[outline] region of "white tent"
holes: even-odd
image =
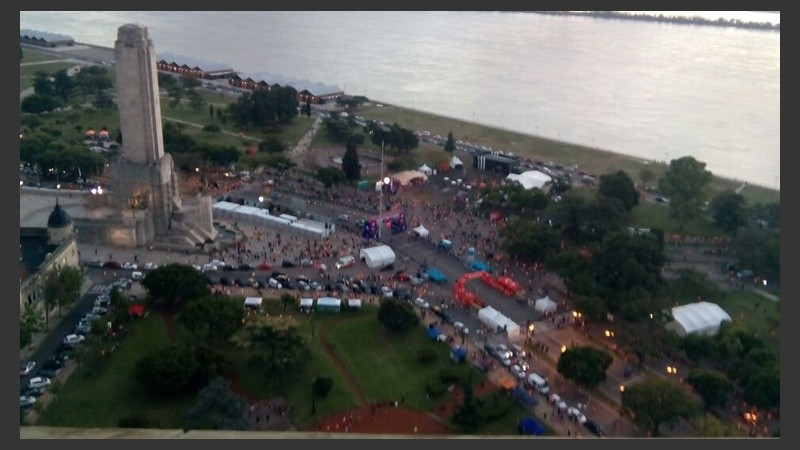
[[[723,321],[730,321],[731,317],[718,305],[713,303],[703,301],[671,308],[674,321],[670,322],[667,326],[675,331],[680,336],[684,336],[695,333],[710,335],[715,335]]]
[[[373,269],[380,269],[392,264],[396,261],[396,256],[393,250],[388,245],[380,245],[378,246],[361,249],[358,257],[367,264],[367,266]]]
[[[543,188],[545,184],[551,182],[552,178],[548,175],[542,172],[535,170],[527,171],[520,174],[509,174],[505,179],[518,182],[526,189],[539,188]]]
[[[246,297],[244,301],[244,306],[252,308],[259,309],[262,305],[263,300],[262,297]]]
[[[360,299],[348,299],[348,307],[353,308],[361,308],[362,306],[362,300]]]
[[[452,156],[452,157],[449,162],[449,165],[454,169],[463,168],[463,162],[456,156]]]
[[[506,331],[509,339],[517,339],[520,335],[520,329],[519,325],[498,311],[491,307],[486,307],[479,310],[478,313],[479,320],[493,331],[502,330]]]
[[[536,300],[534,307],[535,310],[543,314],[551,313],[555,312],[557,308],[557,304],[547,296]]]
[[[433,174],[433,169],[425,164],[424,164],[417,169],[420,172],[424,173],[424,174],[429,176]]]
[[[412,229],[419,237],[428,237],[429,235],[429,231],[430,230],[426,229],[422,224]]]
[[[309,310],[313,307],[314,303],[314,299],[312,298],[301,298],[299,304],[299,308],[302,310]]]

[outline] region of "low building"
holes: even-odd
[[[20,43],[52,48],[62,46],[73,46],[75,43],[74,39],[70,36],[27,29],[22,29],[20,32]]]
[[[157,66],[158,70],[174,73],[181,75],[185,74],[189,74],[202,79],[224,79],[233,77],[237,74],[230,66],[217,62],[204,60],[196,58],[177,55],[167,53],[159,55]]]
[[[319,104],[334,100],[344,95],[344,91],[337,86],[303,80],[299,80],[283,76],[266,73],[257,73],[247,74],[243,73],[230,77],[228,82],[230,86],[241,89],[250,90],[271,90],[281,86],[290,86],[294,88],[298,91],[298,101],[303,104],[307,102]]]
[[[80,267],[80,263],[75,231],[71,217],[65,212],[57,202],[47,221],[47,227],[20,227],[20,312],[29,307],[44,308],[42,299],[45,281],[51,272],[62,267]]]

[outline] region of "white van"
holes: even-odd
[[[414,302],[415,304],[421,308],[426,309],[428,309],[430,306],[428,302],[422,298],[416,298]]]
[[[549,392],[549,386],[545,378],[540,375],[536,373],[529,374],[527,379],[528,383],[542,395],[547,395]]]
[[[143,273],[140,271],[133,271],[131,274],[131,280],[136,281],[138,281],[142,279],[143,277]]]

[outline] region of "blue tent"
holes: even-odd
[[[479,260],[476,260],[472,262],[472,269],[473,269],[477,271],[485,271],[491,273],[492,269],[488,264],[484,262]]]
[[[458,363],[463,362],[466,360],[467,355],[467,351],[464,347],[457,346],[451,350],[451,359],[456,362]]]
[[[528,417],[520,421],[518,425],[518,428],[521,433],[537,436],[545,434],[546,430],[532,418]]]
[[[427,333],[428,337],[432,340],[437,340],[438,336],[442,334],[440,330],[438,328],[434,327],[429,327],[427,331]]]
[[[539,403],[536,399],[530,395],[524,387],[518,385],[512,392],[513,396],[524,405],[530,407],[534,407]]]
[[[430,280],[436,282],[445,282],[446,278],[444,274],[438,270],[434,268],[429,268],[427,271],[427,275]]]

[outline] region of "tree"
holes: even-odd
[[[346,177],[344,173],[341,169],[329,167],[327,167],[318,170],[315,178],[324,184],[326,188],[329,188],[335,184],[339,184],[345,181]]]
[[[104,91],[114,86],[108,71],[105,67],[97,66],[84,66],[73,78],[78,91],[83,97],[83,101],[86,102],[86,95],[95,94],[101,91]]]
[[[713,219],[716,226],[732,236],[736,235],[739,228],[746,224],[745,198],[741,195],[732,191],[725,191],[715,196],[710,203],[710,208]]]
[[[669,381],[660,379],[649,379],[642,382],[628,387],[622,393],[622,407],[624,411],[632,413],[634,422],[651,431],[653,435],[658,436],[660,424],[672,424],[681,419],[690,419],[698,413],[700,405],[681,387],[676,385]]]
[[[695,437],[736,437],[735,431],[728,425],[722,422],[709,412],[695,417],[691,420],[691,424]]]
[[[198,392],[196,406],[187,412],[187,419],[192,424],[192,428],[202,429],[229,430],[241,430],[246,429],[248,422],[247,418],[248,408],[247,401],[232,390],[229,381],[221,377],[216,377],[209,382],[207,386]]]
[[[37,72],[34,76],[33,85],[34,89],[34,93],[41,96],[50,96],[54,94],[54,88],[53,81],[48,73],[44,72]]]
[[[593,256],[593,262],[592,266],[595,277],[606,295],[617,295],[639,288],[649,292],[656,292],[661,284],[661,270],[666,261],[663,246],[663,239],[652,233],[644,235],[632,234],[626,230],[620,230],[608,234],[603,240],[599,248]]]
[[[361,167],[357,150],[357,145],[353,139],[348,139],[345,153],[342,159],[342,169],[345,175],[346,179],[351,181],[360,179],[361,177],[360,171]]]
[[[294,305],[296,300],[294,295],[289,293],[285,293],[280,296],[280,301],[283,306],[284,311],[290,306]]]
[[[419,319],[410,304],[394,299],[387,299],[382,301],[377,316],[378,320],[390,331],[394,333],[401,333],[419,325]]]
[[[639,177],[642,182],[643,186],[646,188],[651,181],[655,179],[655,176],[652,170],[648,169],[644,169],[639,172]]]
[[[621,202],[617,199],[600,196],[594,199],[587,199],[574,195],[568,195],[560,202],[555,204],[554,213],[557,225],[572,242],[579,244],[585,244],[601,241],[605,235],[611,231],[621,229],[623,224],[623,216],[624,210]]]
[[[607,352],[587,346],[582,346],[568,349],[560,355],[557,365],[558,372],[566,378],[588,387],[593,388],[606,379],[606,371],[614,360]]]
[[[701,397],[707,410],[713,407],[724,407],[730,399],[733,386],[732,382],[723,374],[718,372],[704,369],[694,369],[689,374],[687,378],[688,382]]]
[[[258,148],[260,152],[275,153],[281,153],[286,151],[288,147],[281,139],[274,135],[267,135],[265,139],[258,144]]]
[[[152,349],[136,362],[134,368],[134,378],[149,392],[155,395],[173,397],[187,392],[194,384],[197,379],[200,368],[193,348],[185,345],[170,345]]]
[[[214,108],[213,104],[209,103],[209,117],[213,119],[214,117]]]
[[[58,270],[52,270],[47,273],[44,284],[42,301],[43,305],[45,320],[45,330],[48,330],[50,312],[55,306],[59,304],[60,298],[64,293],[64,287],[58,275]]]
[[[679,220],[682,226],[688,220],[695,218],[700,212],[707,195],[707,187],[712,179],[712,173],[704,169],[706,164],[690,156],[686,156],[678,159],[672,160],[668,169],[659,181],[659,189],[670,198],[669,209],[669,215]]]
[[[639,193],[632,180],[625,171],[620,170],[611,174],[601,175],[598,189],[598,193],[603,196],[620,200],[625,210],[629,211],[639,203]]]
[[[157,268],[149,272],[141,282],[150,294],[152,306],[156,309],[170,311],[177,311],[183,304],[209,295],[210,293],[204,276],[189,265],[171,263]]]
[[[194,75],[189,73],[185,73],[180,76],[180,81],[184,88],[188,90],[192,90],[195,88],[199,87],[203,84],[198,77]]]
[[[444,146],[444,150],[447,152],[452,154],[455,151],[456,147],[455,140],[452,131],[449,131],[447,136],[447,140]]]
[[[747,378],[743,386],[745,399],[759,407],[764,408],[778,408],[780,405],[780,385],[781,381],[780,372],[780,368],[776,363],[758,370]]]
[[[690,360],[695,363],[699,363],[705,359],[709,359],[714,356],[716,349],[716,344],[713,337],[711,336],[700,334],[689,334],[685,336],[682,344],[682,348]]]
[[[27,346],[32,340],[33,335],[38,332],[43,331],[45,326],[45,320],[43,312],[38,308],[32,305],[24,308],[20,317],[20,348]]]
[[[205,103],[201,95],[194,89],[190,89],[186,92],[190,102],[190,106],[195,112],[199,112],[203,107]]]
[[[204,297],[190,302],[183,307],[178,316],[177,320],[196,338],[213,346],[218,346],[226,343],[240,327],[244,313],[240,303],[233,299],[226,297],[219,299],[211,297]]]
[[[20,102],[20,110],[25,113],[36,114],[53,111],[53,110],[64,106],[63,102],[59,99],[48,95],[34,94],[26,97]]]
[[[310,100],[307,100],[305,106],[304,111],[307,117],[311,118],[311,104]]]
[[[53,93],[61,98],[65,103],[69,101],[69,98],[74,88],[74,84],[71,78],[68,74],[66,69],[59,71],[55,73],[54,77],[53,86]]]
[[[771,281],[780,282],[780,229],[766,229],[759,227],[742,228],[733,239],[730,247],[738,261],[738,267],[750,269]]]
[[[528,220],[518,220],[507,225],[502,231],[502,247],[509,255],[513,256],[521,261],[529,262],[540,261],[547,261],[556,254],[559,248],[559,237],[555,231],[549,226]]]
[[[325,398],[331,390],[333,383],[333,379],[330,377],[316,377],[312,385],[312,390],[314,391],[314,395],[318,397]]]
[[[261,375],[268,388],[275,389],[296,378],[297,373],[302,370],[309,358],[310,353],[308,345],[297,329],[296,321],[290,317],[259,316],[249,321],[232,339],[240,347],[248,350],[252,354],[247,364]]]
[[[111,97],[104,91],[98,91],[95,95],[95,100],[91,103],[94,107],[100,110],[106,111],[114,109],[116,105]]]
[[[477,401],[474,397],[472,385],[472,371],[468,379],[463,385],[464,391],[464,401],[456,410],[453,414],[452,421],[460,426],[464,430],[475,430],[483,420],[478,407]]]
[[[58,275],[62,288],[62,292],[59,298],[58,305],[61,311],[63,307],[71,305],[79,299],[80,295],[80,291],[83,281],[83,276],[79,268],[70,266],[67,266],[58,268]]]

